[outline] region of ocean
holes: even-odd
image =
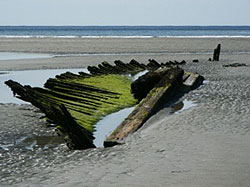
[[[250,37],[250,26],[0,26],[0,37],[60,37],[64,38],[85,37],[91,37],[95,38],[102,37],[117,37],[121,38],[146,37],[144,38],[151,37]]]

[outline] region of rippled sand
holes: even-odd
[[[248,186],[250,182],[250,97],[250,66],[233,68],[226,68],[221,65],[236,62],[250,64],[250,44],[249,39],[237,39],[154,39],[128,40],[112,39],[106,41],[100,40],[78,41],[57,39],[52,41],[38,40],[38,45],[31,39],[23,41],[0,41],[0,50],[3,50],[3,44],[6,44],[6,50],[25,50],[35,52],[39,51],[48,53],[54,50],[67,53],[72,51],[81,52],[90,44],[87,52],[95,51],[114,52],[126,52],[141,51],[145,53],[152,51],[156,54],[118,56],[78,57],[61,57],[49,59],[23,61],[21,60],[0,62],[0,70],[24,68],[29,64],[35,69],[46,67],[50,68],[59,67],[85,67],[89,64],[98,63],[104,60],[123,59],[125,62],[133,58],[143,61],[150,57],[160,61],[188,59],[188,64],[181,67],[188,71],[198,72],[206,78],[205,84],[184,96],[183,100],[193,101],[196,105],[177,114],[169,115],[167,109],[164,109],[150,119],[141,130],[127,138],[124,145],[106,149],[101,148],[82,151],[68,151],[64,145],[52,145],[44,150],[40,146],[32,150],[16,149],[8,152],[0,150],[0,156],[1,180],[0,184],[14,184],[21,186],[146,186]],[[42,116],[32,106],[24,105],[19,106],[10,104],[0,105],[0,136],[2,140],[11,134],[17,136],[21,134],[46,134],[54,135],[52,131],[47,132],[46,123],[38,119]],[[222,53],[220,62],[208,62],[207,58],[211,56],[211,52],[218,43],[222,43]],[[191,59],[199,58],[200,63],[192,63]],[[171,51],[171,53],[161,53],[164,51]]]

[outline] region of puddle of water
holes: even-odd
[[[14,97],[9,87],[8,87],[3,83],[6,81],[10,79],[11,79],[20,83],[24,85],[30,85],[33,87],[43,87],[44,83],[46,82],[48,78],[52,78],[59,74],[69,71],[73,73],[83,72],[88,73],[88,71],[85,67],[84,69],[59,69],[37,70],[17,71],[2,71],[0,75],[0,91],[1,89],[0,96],[0,103],[12,103],[21,104],[28,103]]]
[[[94,143],[96,146],[97,147],[103,147],[103,142],[105,141],[106,137],[110,135],[116,128],[117,126],[121,124],[124,119],[133,111],[135,107],[130,107],[132,108],[128,108],[121,110],[120,111],[109,115],[105,117],[96,124],[96,130],[94,134],[95,138]],[[163,112],[168,115],[174,114],[178,114],[192,107],[196,106],[196,104],[194,102],[186,100],[179,102],[163,109]]]
[[[55,55],[50,54],[30,53],[13,52],[12,52],[0,52],[0,60],[11,60],[28,59],[32,59],[49,58],[53,58]]]
[[[133,111],[134,107],[130,107],[111,114],[105,117],[96,124],[96,130],[94,133],[95,138],[94,143],[96,147],[103,147],[103,143],[107,136],[111,134],[122,121]]]
[[[179,102],[171,106],[172,113],[178,114],[185,110],[186,110],[197,105],[197,104],[194,103],[194,102],[186,100]]]
[[[209,80],[205,80],[204,79],[203,84],[209,84],[211,82]]]
[[[8,139],[4,141],[0,144],[0,150],[8,151],[13,149],[18,148],[24,150],[28,150],[32,151],[35,148],[45,148],[51,145],[56,145],[64,143],[64,141],[61,137],[57,136],[37,136],[35,135],[31,136],[27,136],[15,137],[14,135],[6,138]]]
[[[103,143],[107,136],[108,136],[115,130],[117,126],[121,124],[124,119],[133,111],[135,107],[129,107],[131,108],[126,108],[119,111],[111,114],[105,117],[96,124],[96,128],[94,133],[94,137],[95,137],[94,143],[96,147],[103,147]],[[132,81],[134,81],[138,79],[141,76],[147,73],[148,71],[149,70],[145,70],[143,71],[138,73],[134,75],[129,74],[131,75],[128,76],[131,77]]]

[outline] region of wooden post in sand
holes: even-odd
[[[221,44],[218,44],[217,48],[215,50],[214,48],[213,61],[219,61],[220,52],[221,48]]]

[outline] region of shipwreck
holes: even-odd
[[[187,62],[183,61],[179,62],[171,61],[164,63],[158,63],[155,59],[150,59],[148,64],[140,63],[133,59],[128,64],[118,60],[111,64],[107,62],[103,62],[97,66],[88,66],[89,73],[79,72],[79,74],[75,74],[68,72],[58,75],[54,78],[49,78],[42,88],[23,85],[13,80],[9,80],[5,82],[11,89],[15,97],[30,103],[41,110],[46,116],[49,122],[56,125],[58,135],[62,136],[70,149],[86,149],[95,147],[93,141],[95,137],[93,135],[96,123],[103,117],[112,113],[131,106],[136,106],[130,114],[121,124],[117,124],[117,128],[108,136],[104,142],[104,147],[110,147],[121,143],[127,136],[140,128],[149,118],[160,110],[165,104],[202,84],[204,78],[197,73],[185,72],[179,67]],[[133,81],[128,75],[134,75],[145,70],[147,73],[139,77],[137,80]]]

